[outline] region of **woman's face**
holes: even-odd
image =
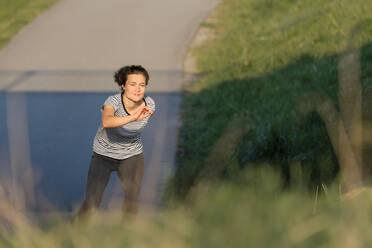
[[[144,96],[146,88],[146,81],[145,77],[141,74],[129,74],[126,81],[125,86],[123,84],[122,88],[126,91],[125,92],[126,97],[135,102],[141,101]]]

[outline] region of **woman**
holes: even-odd
[[[145,68],[139,65],[124,66],[116,72],[114,76],[115,81],[121,88],[121,93],[116,94],[108,97],[104,103],[101,110],[102,114],[102,125],[100,125],[94,139],[93,148],[93,152],[88,173],[86,188],[85,199],[79,211],[78,216],[88,213],[91,209],[99,207],[104,190],[107,184],[112,171],[117,171],[118,176],[122,184],[125,196],[123,203],[123,209],[125,213],[136,214],[138,207],[138,199],[141,181],[143,176],[144,166],[143,148],[141,140],[141,133],[147,124],[151,115],[155,112],[155,103],[153,99],[145,94],[146,89],[149,79],[149,75]]]

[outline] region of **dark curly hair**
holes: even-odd
[[[125,87],[125,84],[127,80],[128,75],[133,74],[141,74],[145,77],[146,81],[146,85],[148,85],[149,77],[149,75],[146,69],[140,65],[131,65],[129,66],[125,66],[121,68],[117,71],[115,72],[114,77],[115,82],[121,87],[123,84]]]

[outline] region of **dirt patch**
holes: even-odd
[[[183,86],[182,84],[183,89],[190,85],[194,82],[198,80],[199,76],[199,72],[196,65],[196,57],[194,53],[195,49],[199,47],[205,43],[205,42],[215,38],[215,26],[217,22],[217,18],[216,17],[218,6],[210,11],[205,20],[200,23],[199,27],[187,48],[186,56],[185,56],[183,64]]]

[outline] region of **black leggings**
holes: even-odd
[[[119,160],[101,155],[96,153],[93,153],[88,173],[86,188],[85,199],[78,213],[78,217],[85,214],[91,209],[99,207],[103,194],[105,188],[109,180],[112,171],[117,171],[118,176],[122,184],[124,193],[123,208],[124,213],[136,214],[138,210],[138,199],[141,181],[143,176],[144,166],[144,158],[142,153],[123,160]]]

